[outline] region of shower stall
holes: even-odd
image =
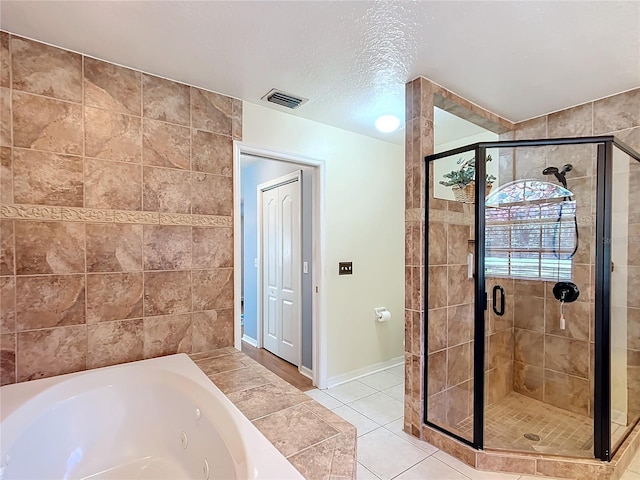
[[[475,448],[609,460],[640,418],[640,154],[612,136],[485,142],[427,156],[425,244],[425,340],[424,423]]]

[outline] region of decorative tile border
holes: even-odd
[[[231,216],[202,215],[188,214],[161,213],[155,212],[94,209],[75,207],[56,207],[15,204],[3,205],[0,209],[0,218],[19,220],[66,221],[89,223],[104,223],[166,225],[223,227],[230,227],[234,224]]]
[[[21,219],[42,220],[61,220],[61,207],[32,206],[26,205],[3,205],[0,210],[0,214],[1,218]]]

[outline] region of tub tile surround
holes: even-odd
[[[231,347],[190,355],[194,361],[237,407],[292,464],[305,478],[312,479],[328,478],[337,479],[356,479],[356,428],[343,419],[244,354]]]
[[[405,353],[406,367],[404,431],[425,439],[477,468],[533,475],[553,475],[564,478],[619,478],[638,448],[637,429],[629,436],[610,464],[595,461],[556,457],[540,459],[504,452],[476,452],[424,425],[422,407],[426,387],[423,383],[423,362],[428,354],[427,382],[434,393],[427,392],[430,419],[450,428],[456,413],[452,403],[469,409],[462,396],[445,395],[444,390],[450,387],[448,357],[453,357],[452,342],[464,342],[459,334],[464,328],[454,311],[465,308],[463,301],[458,284],[450,294],[451,274],[455,275],[455,257],[448,256],[448,232],[470,223],[464,220],[467,206],[429,197],[428,268],[426,272],[429,291],[428,305],[422,305],[424,256],[425,182],[434,177],[424,169],[423,158],[433,152],[433,105],[438,106],[499,133],[502,140],[613,134],[636,149],[640,148],[639,89],[514,125],[500,119],[424,78],[419,78],[406,85],[407,132],[405,145],[406,191],[406,276]],[[514,152],[510,149],[500,150],[501,178],[508,180],[530,176],[542,179],[541,170],[549,165],[572,163],[571,184],[580,210],[581,246],[576,255],[576,281],[582,285],[580,302],[571,305],[571,323],[564,332],[557,328],[558,312],[548,284],[516,281],[505,290],[514,292],[513,298],[507,297],[507,318],[488,318],[486,380],[488,387],[486,403],[491,405],[515,391],[527,396],[582,415],[590,414],[592,407],[593,337],[591,312],[593,308],[593,231],[595,207],[595,150],[575,145],[569,152],[547,147],[542,155],[526,150],[518,150],[518,171],[513,162]],[[640,356],[638,352],[637,328],[629,324],[628,347],[629,412],[633,413],[636,398],[640,398]],[[424,344],[423,319],[426,313],[429,327],[429,349]],[[640,217],[630,211],[629,228],[632,236]],[[628,319],[636,318],[637,311],[633,294],[628,309]],[[629,265],[634,265],[637,254],[629,242]],[[628,278],[630,291],[635,285],[634,270]],[[551,356],[551,350],[562,352],[560,356]],[[569,389],[576,394],[567,397]],[[458,356],[452,367],[461,360]]]
[[[192,353],[233,345],[232,141],[242,135],[242,106],[241,101],[16,36],[0,31],[0,350],[0,384],[6,384],[180,352]]]

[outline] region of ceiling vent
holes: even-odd
[[[308,101],[308,99],[292,95],[286,92],[275,89],[273,89],[261,98],[263,100],[283,106],[292,109],[296,108]]]

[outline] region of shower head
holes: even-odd
[[[573,168],[572,164],[565,164],[562,169],[561,172],[561,174],[563,174],[571,171]]]
[[[556,167],[547,167],[542,171],[543,175],[554,175],[558,181],[562,184],[564,188],[567,188],[567,183],[565,174],[572,170],[573,166],[570,164],[565,164],[561,171]]]

